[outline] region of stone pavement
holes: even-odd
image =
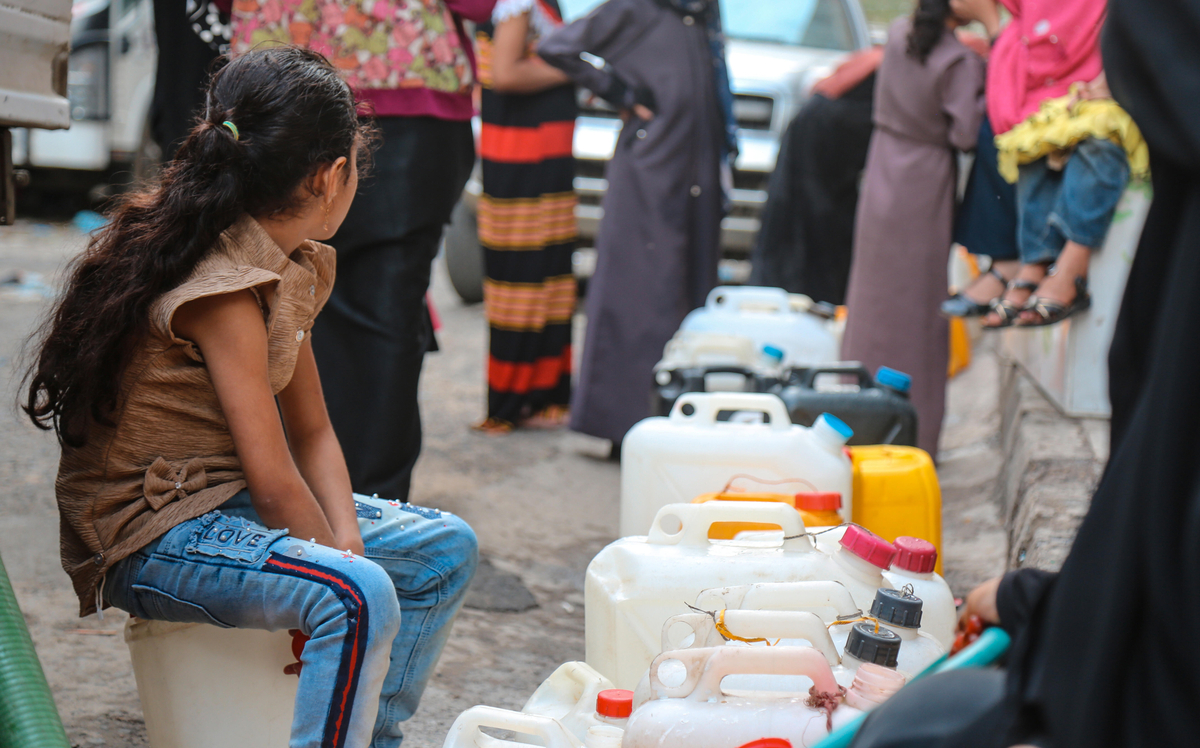
[[[525,588],[537,606],[519,611],[464,609],[419,712],[406,728],[406,747],[439,748],[455,715],[478,702],[515,709],[560,662],[583,657],[583,574],[591,557],[616,536],[619,468],[605,459],[608,443],[565,432],[522,432],[493,438],[470,431],[467,425],[483,417],[486,331],[480,307],[459,305],[439,267],[432,294],[442,318],[442,352],[428,357],[421,394],[427,442],[414,479],[414,501],[460,513],[475,527],[493,572],[472,599],[484,608]],[[144,725],[121,631],[126,615],[111,609],[102,620],[76,618],[76,603],[58,563],[56,514],[52,496],[58,450],[52,435],[37,431],[11,406],[0,411],[0,474],[10,489],[0,496],[0,546],[71,738],[77,746],[145,746]],[[985,340],[972,367],[951,383],[941,463],[947,577],[958,594],[1003,569],[1007,545],[996,481],[1002,466],[999,365]],[[69,226],[25,223],[0,230],[0,281],[13,270],[35,271],[52,280],[56,268],[84,242]],[[0,381],[11,404],[19,377],[16,352],[45,305],[42,292],[0,283]]]

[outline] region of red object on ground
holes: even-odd
[[[929,573],[935,569],[937,557],[936,547],[928,541],[910,536],[899,536],[893,543],[897,552],[894,562],[895,566],[914,573]]]
[[[745,744],[739,748],[793,748],[793,744],[789,740],[782,738],[762,738]]]
[[[433,329],[435,333],[440,331],[441,327],[440,317],[435,308],[431,295],[427,291],[426,298],[426,303],[430,316]]]
[[[882,569],[888,569],[896,552],[895,547],[889,542],[859,525],[851,524],[846,530],[840,541],[840,545],[853,554]]]
[[[610,689],[599,692],[597,696],[596,712],[602,716],[617,719],[627,718],[631,715],[632,709],[633,691],[622,689]]]
[[[978,639],[985,627],[982,619],[976,615],[971,615],[968,619],[965,628],[958,631],[956,635],[950,651],[951,656],[957,653]]]

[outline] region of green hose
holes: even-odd
[[[70,748],[61,720],[1,558],[0,559],[0,748]]]

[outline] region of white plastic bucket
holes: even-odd
[[[667,504],[689,502],[701,494],[721,492],[734,476],[745,475],[768,481],[800,480],[780,486],[778,490],[839,492],[843,496],[842,516],[849,519],[852,509],[852,464],[844,452],[845,437],[821,418],[811,428],[792,424],[784,402],[772,394],[718,392],[714,393],[686,393],[678,398],[669,416],[645,418],[628,432],[622,446],[620,532],[622,536],[645,535],[658,510]],[[758,412],[768,415],[770,423],[742,423],[717,421],[721,411]]]
[[[826,322],[804,311],[796,311],[788,293],[781,288],[720,286],[710,292],[704,306],[689,313],[681,325],[680,331],[739,335],[752,339],[757,352],[765,345],[772,345],[785,351],[784,364],[790,366],[821,364],[838,361],[838,343]]]
[[[711,502],[696,504],[671,504],[659,510],[648,537],[625,537],[605,547],[588,566],[585,583],[585,620],[586,662],[620,688],[633,689],[655,655],[661,651],[661,634],[664,622],[672,616],[688,612],[687,604],[708,588],[751,584],[764,579],[792,582],[815,580],[850,581],[846,569],[825,553],[818,551],[805,532],[799,513],[787,504],[772,502]],[[752,522],[780,525],[787,540],[768,542],[709,541],[708,530],[715,522]],[[879,584],[855,596],[851,593],[855,609],[867,610],[879,585],[887,585],[879,576]]]
[[[125,640],[129,648],[150,745],[154,748],[281,748],[288,745],[299,678],[282,670],[295,661],[291,649],[291,636],[285,631],[272,632],[248,629],[223,629],[212,625],[130,619],[125,628]]]

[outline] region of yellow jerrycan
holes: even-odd
[[[852,520],[891,542],[900,536],[912,536],[930,541],[938,550],[936,572],[942,573],[942,542],[941,493],[934,465],[928,453],[916,447],[886,445],[849,446],[853,468],[853,494],[855,498],[852,508]]]

